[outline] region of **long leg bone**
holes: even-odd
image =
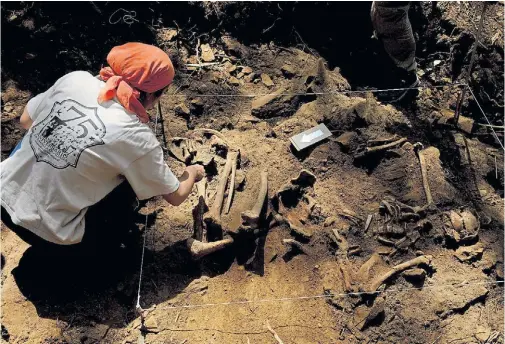
[[[401,138],[397,140],[383,145],[368,147],[365,148],[364,151],[359,152],[355,157],[358,158],[362,158],[367,155],[373,153],[386,150],[392,148],[401,144],[407,141],[407,138]]]
[[[228,178],[230,174],[232,166],[232,162],[236,159],[237,152],[229,152],[226,163],[224,168],[223,173],[219,182],[216,195],[212,207],[209,212],[204,215],[204,221],[207,226],[207,230],[213,231],[212,235],[220,238],[222,237],[221,216],[221,212],[223,204],[224,196]]]
[[[192,239],[188,239],[186,243],[191,255],[193,259],[198,259],[215,252],[225,248],[233,243],[235,241],[231,238],[227,238],[213,242],[208,242],[204,243],[197,240]]]
[[[267,195],[268,187],[268,171],[261,171],[261,184],[256,203],[252,209],[247,211],[242,212],[241,216],[242,220],[242,224],[241,228],[246,230],[250,230],[258,228],[260,220],[261,211],[263,207]]]
[[[425,159],[422,149],[423,149],[423,145],[422,144],[418,142],[418,143],[414,144],[414,148],[419,159],[421,169],[423,185],[425,192],[427,200],[428,205],[432,204],[433,203],[433,199],[432,197],[428,179],[426,166]]]
[[[237,165],[237,161],[239,153],[238,154],[234,154],[232,160],[232,167],[229,190],[228,195],[227,201],[225,209],[225,213],[228,214],[230,210],[231,204],[232,201],[235,188],[236,171]]]
[[[420,265],[430,265],[432,260],[432,256],[426,255],[424,256],[420,256],[413,259],[397,265],[392,268],[387,272],[372,282],[371,286],[369,290],[372,293],[377,291],[380,286],[393,276],[412,267]]]
[[[403,138],[399,139],[390,143],[378,146],[368,147],[366,149],[366,153],[370,153],[388,149],[396,146],[407,141],[407,138]]]
[[[370,146],[371,146],[388,143],[398,140],[398,136],[396,135],[393,136],[388,138],[382,138],[370,140],[367,141],[367,145]]]

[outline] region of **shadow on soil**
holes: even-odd
[[[93,254],[74,256],[42,252],[36,247],[29,247],[12,273],[22,294],[34,304],[40,317],[64,321],[74,327],[85,326],[90,322],[104,324],[114,328],[123,327],[137,317],[134,310],[137,299],[140,263],[143,241],[143,237],[139,230],[145,224],[146,216],[138,213],[138,206],[133,191],[127,183],[124,183],[87,213],[87,233],[92,232],[96,233],[96,248]],[[191,259],[184,242],[177,242],[160,251],[152,251],[146,248],[141,294],[141,306],[148,307],[175,297],[193,280],[204,274],[211,277],[226,272],[233,261],[234,256],[230,250],[214,255],[211,259],[197,263]],[[148,229],[154,222],[156,214],[149,214],[148,219]]]

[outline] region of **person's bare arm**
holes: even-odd
[[[22,127],[23,128],[27,130],[32,126],[33,122],[29,114],[28,113],[27,107],[25,106],[23,113],[20,118],[20,124]]]
[[[205,173],[203,166],[199,165],[193,165],[187,167],[185,171],[179,179],[180,183],[179,188],[175,192],[168,194],[163,195],[163,198],[169,203],[174,206],[178,206],[184,202],[187,198],[191,192],[193,187],[194,183],[200,181],[204,177]]]

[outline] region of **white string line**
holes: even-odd
[[[358,93],[375,93],[391,91],[422,90],[420,89],[435,89],[447,87],[453,87],[466,86],[470,91],[475,101],[490,127],[493,134],[501,147],[505,150],[505,148],[502,142],[498,137],[492,125],[474,94],[469,85],[465,83],[455,83],[447,85],[423,86],[402,88],[382,89],[359,90],[324,92],[293,93],[269,93],[247,94],[188,94],[190,95],[182,94],[167,94],[167,96],[178,97],[231,97],[252,98],[260,96],[267,96],[271,95],[282,96],[296,96],[319,95],[355,94]]]
[[[143,246],[142,251],[140,268],[139,277],[138,293],[137,298],[136,309],[142,308],[140,306],[140,296],[143,268],[144,256],[146,239],[147,225],[148,217],[146,214],[146,219],[143,236]]]
[[[379,89],[359,90],[338,91],[326,92],[317,92],[295,93],[268,93],[246,94],[167,94],[167,96],[188,97],[233,97],[252,98],[260,96],[276,95],[277,96],[296,96],[319,95],[326,95],[349,94],[376,93],[382,92],[395,91],[417,90],[426,89],[435,89],[447,87],[469,86],[464,83],[452,83],[454,84],[442,85],[426,86],[422,86],[402,88]]]
[[[141,309],[140,303],[141,287],[142,277],[143,273],[143,269],[145,250],[146,245],[147,229],[148,216],[146,213],[146,219],[143,236],[143,243],[141,259],[139,275],[139,280],[138,293],[137,298],[136,309]],[[156,137],[157,134],[157,129],[159,114],[157,113],[155,120],[154,133]],[[154,223],[154,231],[156,230],[156,223]],[[153,242],[154,244],[154,240],[153,238]],[[154,232],[153,233],[154,236]]]
[[[135,18],[137,14],[135,10],[129,11],[123,8],[118,8],[117,10],[113,12],[109,18],[109,24],[114,25],[118,23],[122,20],[123,20],[123,22],[129,25],[133,24],[134,22],[138,22],[137,18],[136,20]],[[115,14],[121,10],[125,12],[125,14],[116,21],[112,23],[112,19]]]
[[[476,97],[471,88],[467,83],[466,87],[467,86],[475,101],[480,110],[487,122],[490,126],[489,128],[490,128],[494,136],[498,142],[501,147],[505,150],[505,148],[502,142],[498,137],[491,123],[485,113]]]
[[[462,283],[451,284],[431,285],[419,287],[403,288],[399,288],[373,292],[353,292],[349,293],[327,294],[311,295],[305,296],[276,298],[252,300],[234,301],[215,303],[195,304],[175,306],[169,306],[161,307],[155,306],[145,309],[146,311],[157,310],[186,309],[222,306],[237,305],[259,303],[282,302],[315,299],[322,299],[338,297],[356,296],[369,295],[390,294],[414,290],[423,291],[427,289],[433,289],[449,287],[459,287],[483,285],[495,285],[504,284],[503,280],[499,281],[492,281],[473,283],[466,281],[460,282]]]

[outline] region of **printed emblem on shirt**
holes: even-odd
[[[73,100],[67,100],[60,102],[55,102],[51,111],[48,116],[31,128],[30,144],[38,162],[42,161],[47,163],[58,169],[63,169],[69,166],[76,167],[81,153],[86,149],[93,146],[105,144],[102,139],[106,132],[106,128],[98,116],[96,107],[87,107]]]

